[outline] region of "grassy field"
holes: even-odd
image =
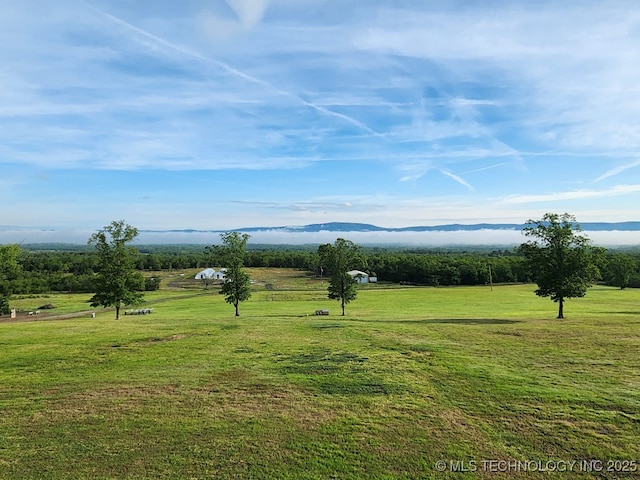
[[[134,478],[319,478],[639,478],[640,462],[640,291],[594,287],[585,298],[567,301],[564,320],[555,320],[556,304],[533,295],[534,286],[429,288],[380,285],[363,288],[341,318],[338,303],[327,299],[322,281],[293,270],[251,270],[255,291],[251,300],[240,305],[239,319],[214,288],[206,292],[188,280],[191,272],[164,279],[162,290],[147,296],[153,315],[114,317],[113,311],[96,310],[98,317],[12,323],[0,321],[0,478],[23,479]],[[23,298],[15,302],[23,309],[36,308],[38,303],[54,303],[60,311],[86,310],[88,295],[52,295],[45,298]],[[315,317],[314,310],[329,309],[332,315]]]

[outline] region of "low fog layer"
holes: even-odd
[[[435,246],[460,245],[492,245],[507,246],[519,244],[527,240],[520,230],[497,230],[487,229],[474,231],[393,232],[335,232],[331,231],[309,232],[260,231],[251,233],[250,243],[273,244],[289,244],[293,245],[329,243],[340,237],[345,238],[360,244]],[[23,244],[58,243],[85,244],[93,231],[42,229],[16,229],[6,228],[0,231],[0,244],[17,243]],[[140,244],[211,244],[219,242],[219,234],[212,232],[141,232],[135,243]],[[640,231],[604,231],[592,232],[582,232],[596,244],[604,246],[640,246]]]

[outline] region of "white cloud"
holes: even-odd
[[[501,162],[499,163],[490,165],[463,172],[462,171],[461,175],[465,175],[473,173],[475,173],[496,168],[508,165],[509,165],[513,162]]]
[[[268,0],[225,0],[228,5],[233,9],[238,17],[240,23],[244,29],[252,29],[261,21],[270,1]]]
[[[640,20],[640,15],[628,2],[592,3],[577,5],[553,3],[537,4],[534,10],[519,2],[499,11],[472,7],[456,15],[441,11],[405,12],[393,9],[384,14],[385,21],[375,27],[355,32],[356,45],[366,51],[432,60],[451,78],[475,82],[488,75],[502,77],[500,90],[509,96],[501,98],[499,105],[510,105],[516,114],[521,112],[523,127],[530,124],[542,138],[551,134],[554,143],[575,148],[592,148],[599,145],[614,151],[640,146],[640,130],[632,128],[640,103],[637,84],[640,79],[640,70],[634,60],[639,44],[633,30]]]
[[[511,204],[538,203],[545,202],[552,202],[568,200],[572,200],[591,199],[634,194],[640,192],[640,185],[618,185],[609,189],[603,190],[592,190],[586,189],[544,194],[519,195],[521,194],[509,195],[501,199],[502,203]]]
[[[635,161],[621,165],[617,166],[608,170],[593,181],[597,183],[603,180],[611,177],[616,176],[625,171],[636,167],[640,166],[640,160],[635,160]]]
[[[597,147],[614,155],[640,146],[640,134],[632,121],[638,110],[638,69],[630,59],[635,52],[632,27],[639,16],[620,3],[576,7],[547,3],[534,9],[517,3],[504,10],[470,6],[455,12],[419,4],[404,8],[390,8],[387,3],[365,8],[341,1],[339,18],[329,12],[323,2],[306,2],[304,8],[289,2],[229,0],[236,24],[251,31],[251,37],[225,44],[223,50],[205,51],[186,33],[170,29],[171,23],[162,23],[166,37],[139,26],[153,24],[147,21],[136,24],[97,6],[89,16],[82,8],[72,24],[63,8],[55,9],[57,25],[72,33],[87,27],[98,33],[93,45],[58,44],[59,56],[70,68],[52,70],[47,79],[74,88],[84,83],[89,89],[83,102],[53,101],[37,90],[41,79],[28,72],[29,78],[21,77],[19,69],[0,84],[8,92],[0,115],[76,115],[92,119],[84,125],[91,130],[96,119],[129,114],[155,115],[160,138],[170,131],[176,114],[186,117],[195,109],[209,110],[223,125],[243,124],[244,132],[225,136],[236,141],[249,137],[256,143],[256,151],[271,147],[260,130],[266,124],[288,129],[290,117],[303,117],[302,124],[329,137],[352,128],[351,134],[365,135],[353,145],[361,149],[371,149],[370,138],[378,138],[382,157],[401,143],[423,142],[425,147],[447,140],[441,149],[425,153],[434,159],[466,155],[519,155],[519,148],[502,134],[500,124],[492,125],[484,115],[495,116],[556,145],[575,148]],[[165,61],[164,68],[182,71],[182,77],[138,77],[133,71],[112,82],[104,68],[137,55],[148,55]],[[55,68],[38,50],[37,37],[28,50],[42,60],[39,69]],[[297,16],[307,8],[320,13],[319,20]],[[146,152],[160,169],[165,164],[153,149]],[[104,147],[122,142],[122,150],[127,148],[126,138],[106,141]],[[245,115],[220,105],[242,104]],[[299,136],[282,137],[288,146],[294,146]],[[51,32],[54,25],[42,23],[39,30]],[[425,94],[425,88],[439,92],[439,97]],[[81,141],[94,145],[94,139],[89,134]],[[125,36],[114,33],[114,26],[129,33]],[[180,18],[177,24],[184,28],[189,19]],[[94,128],[106,130],[102,120]],[[147,92],[150,78],[155,91]],[[5,44],[17,45],[13,36]],[[266,11],[274,11],[265,21]]]
[[[237,226],[260,223],[266,212],[276,214],[274,223],[306,223],[305,218],[405,225],[450,219],[460,221],[503,216],[519,220],[541,216],[539,206],[585,214],[636,217],[633,207],[638,201],[640,130],[638,126],[640,71],[638,64],[640,12],[632,1],[583,2],[578,6],[564,2],[456,3],[381,0],[367,4],[344,0],[250,0],[167,2],[58,1],[25,0],[18,6],[6,2],[0,6],[0,63],[0,168],[19,166],[25,170],[64,170],[64,176],[91,171],[90,180],[122,170],[124,180],[145,172],[193,170],[196,177],[236,175],[242,185],[215,193],[229,201],[247,197],[274,201],[276,205],[220,216],[219,222],[235,221]],[[44,203],[51,192],[69,191],[69,184],[52,182],[51,190],[22,192],[17,183],[3,179],[5,203],[27,205],[28,194]],[[352,190],[386,195],[384,202],[353,197]],[[624,175],[624,186],[596,189],[593,184],[609,182]],[[174,208],[171,218],[186,223],[185,214]],[[177,184],[182,196],[192,193],[187,184]],[[38,205],[34,204],[28,218],[39,218]],[[197,222],[207,212],[199,211],[187,220]],[[335,194],[333,201],[320,198],[327,193]],[[210,20],[208,36],[200,29]],[[270,182],[287,178],[274,189]],[[157,214],[159,224],[170,216]]]
[[[470,190],[472,191],[474,190],[472,186],[460,176],[452,173],[448,171],[441,169],[439,169],[440,173],[452,179],[456,182],[464,186]]]

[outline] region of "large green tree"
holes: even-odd
[[[360,254],[360,247],[351,241],[339,238],[332,244],[326,244],[318,246],[318,254],[320,258],[320,264],[329,270],[330,278],[328,288],[328,298],[337,300],[341,302],[342,316],[345,316],[345,305],[356,299],[357,295],[357,280],[346,272],[356,267]]]
[[[637,262],[631,255],[619,253],[608,256],[606,269],[610,284],[619,287],[623,289],[630,284],[631,276],[637,271]]]
[[[535,294],[542,297],[550,297],[553,301],[558,303],[558,319],[564,318],[564,300],[570,298],[583,297],[592,283],[599,276],[598,258],[602,256],[603,250],[593,246],[588,238],[581,234],[582,229],[573,216],[566,213],[562,214],[546,213],[541,220],[528,220],[526,226],[523,230],[524,235],[532,239],[522,244],[519,249],[527,260],[538,286]]]
[[[15,244],[10,244],[8,245],[0,245],[0,314],[10,313],[10,308],[9,303],[12,291],[10,283],[15,277],[20,268],[18,262],[18,258],[20,251],[19,245]]]
[[[227,232],[220,234],[222,245],[213,245],[210,250],[219,261],[226,268],[225,277],[221,286],[220,294],[225,295],[225,301],[235,306],[235,316],[239,316],[239,303],[245,301],[251,297],[250,286],[250,278],[244,269],[244,261],[246,253],[246,248],[250,235],[237,232]]]
[[[95,283],[96,287],[96,293],[90,300],[91,306],[115,307],[116,314],[114,318],[119,319],[120,308],[125,305],[137,305],[143,301],[144,278],[135,268],[136,257],[138,256],[138,249],[127,244],[138,236],[138,230],[121,220],[113,222],[91,236],[88,241],[89,245],[95,246],[98,257],[98,272]]]

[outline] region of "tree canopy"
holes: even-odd
[[[618,253],[610,255],[607,260],[607,265],[606,272],[610,284],[623,289],[630,285],[631,279],[633,275],[638,270],[638,262],[629,254]]]
[[[520,252],[525,256],[534,275],[538,288],[535,292],[537,296],[548,297],[559,305],[557,318],[564,318],[564,300],[570,298],[583,297],[592,283],[599,275],[599,270],[597,264],[598,256],[602,254],[602,249],[591,246],[591,241],[585,236],[580,234],[582,229],[573,216],[566,213],[562,214],[546,213],[541,220],[528,220],[523,232],[530,240],[520,246]]]
[[[16,244],[11,244],[9,245],[0,245],[0,314],[9,313],[10,310],[9,301],[12,291],[10,282],[20,269],[20,266],[18,262],[18,256],[20,252],[20,247]]]
[[[144,280],[143,276],[135,270],[135,260],[138,253],[136,248],[126,245],[138,236],[138,230],[122,221],[114,221],[91,236],[88,241],[89,245],[95,246],[98,257],[98,272],[95,282],[95,294],[90,300],[91,306],[115,307],[116,313],[115,319],[119,319],[120,308],[124,305],[137,305],[143,300]]]
[[[211,251],[219,260],[222,265],[226,268],[225,277],[221,287],[220,293],[225,295],[225,301],[235,306],[235,316],[239,316],[239,303],[247,300],[251,297],[250,286],[250,277],[244,270],[244,259],[246,252],[246,246],[249,239],[250,235],[237,232],[228,232],[220,234],[222,245],[216,245],[212,246]]]
[[[342,315],[345,316],[345,305],[356,299],[357,295],[357,279],[346,273],[355,267],[359,257],[360,247],[351,241],[339,238],[332,244],[319,245],[318,250],[318,254],[320,258],[320,264],[328,269],[330,274],[330,279],[328,289],[328,298],[337,300],[341,302]]]

